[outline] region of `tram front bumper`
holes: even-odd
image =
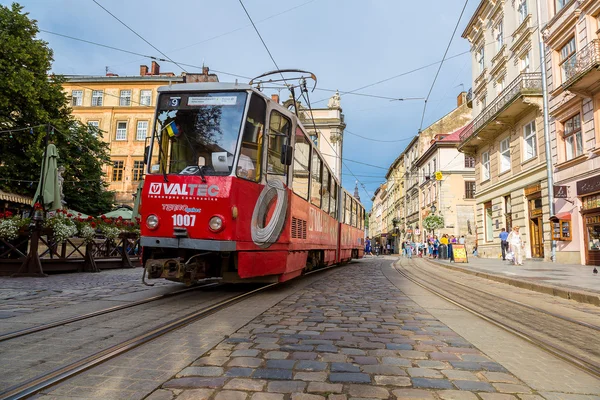
[[[235,241],[214,240],[183,238],[153,237],[143,236],[140,240],[141,247],[170,248],[189,249],[193,250],[221,252],[231,252],[236,251],[237,246]]]

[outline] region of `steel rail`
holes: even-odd
[[[538,312],[569,322],[583,326],[600,332],[600,326],[581,321],[555,313],[536,307],[520,302],[516,300],[506,298],[502,298],[503,301],[506,301],[529,309]],[[452,282],[452,283],[466,288],[470,290],[473,290],[486,295],[497,296],[473,287],[464,284],[456,281],[447,279],[445,282]],[[418,268],[419,270],[432,277],[436,277],[433,273],[423,269],[424,268]],[[433,262],[426,260],[429,263],[433,265]]]
[[[493,324],[498,327],[523,339],[541,349],[569,363],[596,378],[600,378],[600,365],[590,360],[586,360],[571,353],[565,349],[548,342],[548,341],[534,337],[507,324],[497,319],[484,314],[453,299],[452,299],[427,285],[420,282],[425,282],[423,279],[415,278],[414,275],[407,273],[405,269],[395,268],[400,274],[410,281],[434,294],[439,297]],[[499,296],[489,295],[501,299]]]
[[[188,288],[174,292],[164,294],[151,297],[141,300],[96,311],[78,316],[71,317],[41,325],[36,326],[0,335],[0,342],[24,336],[57,327],[91,318],[140,305],[167,298],[179,295],[187,292],[220,285],[220,283],[210,283],[210,284]]]
[[[220,310],[230,306],[248,297],[281,284],[279,282],[275,282],[220,302],[216,304],[166,323],[154,329],[77,361],[66,366],[60,367],[48,373],[13,386],[0,393],[0,400],[14,400],[23,399],[80,373],[159,337],[202,319]],[[305,273],[304,276],[338,267],[334,265]]]

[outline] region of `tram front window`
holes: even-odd
[[[162,148],[159,155],[160,170],[170,174],[197,175],[230,175],[233,167],[234,157],[244,112],[247,94],[243,92],[221,92],[219,93],[165,93],[160,96],[156,127]]]

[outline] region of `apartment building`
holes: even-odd
[[[453,235],[457,237],[465,236],[467,244],[471,247],[476,245],[475,228],[475,165],[474,158],[459,152],[457,148],[460,143],[459,135],[469,126],[467,125],[446,134],[436,134],[429,147],[415,163],[420,170],[419,179],[420,212],[423,219],[431,213],[437,213],[444,217],[444,226],[434,232],[424,232],[424,234],[434,234],[440,237],[444,234]]]
[[[514,226],[519,226],[525,243],[525,253],[528,258],[549,258],[551,249],[551,234],[549,224],[549,212],[545,146],[543,127],[543,109],[542,86],[537,28],[546,19],[547,5],[545,0],[541,0],[542,16],[537,16],[535,0],[518,0],[510,1],[482,0],[467,26],[462,36],[470,42],[472,57],[472,85],[473,123],[459,135],[459,150],[475,158],[476,212],[479,256],[498,258],[501,252],[499,234],[502,228],[510,229]]]
[[[546,48],[546,64],[548,80],[550,127],[552,142],[552,157],[554,172],[554,214],[550,225],[551,233],[557,244],[557,262],[600,265],[600,64],[600,1],[555,0],[549,6],[550,18],[543,31]]]
[[[144,150],[152,129],[158,87],[186,82],[218,82],[217,76],[209,73],[209,69],[205,67],[201,74],[185,74],[177,76],[171,72],[161,72],[159,64],[153,61],[151,67],[140,66],[140,76],[120,76],[109,73],[104,76],[90,76],[68,75],[62,87],[70,98],[73,115],[83,123],[99,129],[103,132],[103,138],[110,146],[111,164],[104,167],[104,171],[110,190],[115,192],[116,203],[133,205],[133,196],[144,174]]]
[[[457,107],[441,118],[423,130],[409,143],[404,152],[406,218],[405,223],[406,238],[415,241],[425,241],[427,234],[422,228],[422,222],[431,209],[425,209],[421,206],[426,201],[422,187],[424,183],[434,172],[439,171],[440,159],[435,156],[430,160],[429,171],[425,168],[419,162],[435,141],[434,139],[445,136],[466,125],[471,119],[471,110],[467,100],[467,92],[461,92],[457,98]]]
[[[388,242],[393,246],[397,253],[401,248],[400,243],[405,233],[403,226],[405,217],[404,200],[405,202],[404,189],[404,153],[402,153],[390,166],[386,175],[386,182],[389,187],[389,193],[385,212],[386,228]]]
[[[369,216],[369,231],[371,240],[373,247],[376,243],[381,244],[383,239],[386,235],[383,230],[383,203],[385,198],[384,194],[386,187],[385,183],[375,190],[374,195],[371,200],[372,200],[372,209]]]

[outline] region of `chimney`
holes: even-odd
[[[140,65],[140,76],[143,76],[148,75],[148,66],[144,65]]]
[[[463,104],[466,103],[466,99],[467,93],[464,91],[463,91],[458,95],[457,100],[457,107],[459,107]]]
[[[203,75],[208,75],[209,73],[209,68],[204,66],[203,65],[202,70]]]
[[[151,75],[159,75],[160,73],[160,66],[156,61],[152,61],[151,68]]]
[[[278,104],[279,104],[279,95],[277,94],[272,94],[271,97],[272,100]]]

